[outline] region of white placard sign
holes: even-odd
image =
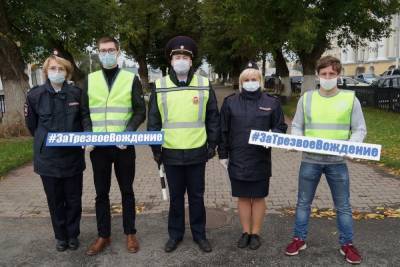
[[[254,130],[251,130],[249,140],[249,144],[280,148],[321,154],[342,156],[379,161],[381,153],[381,145],[375,144],[361,143],[346,141],[309,137],[292,135],[270,132]]]

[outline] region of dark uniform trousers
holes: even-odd
[[[72,238],[77,238],[80,233],[80,224],[82,208],[81,195],[82,197],[82,173],[81,173],[72,177],[65,177],[61,178],[55,177],[41,176],[48,203],[52,224],[56,239],[65,241]]]
[[[124,150],[122,150],[114,146],[111,147],[96,147],[90,154],[94,177],[94,182],[96,193],[95,205],[96,209],[96,214],[98,233],[99,237],[108,238],[111,234],[111,219],[109,193],[111,185],[112,164],[114,163],[115,174],[118,182],[121,194],[122,202],[123,228],[125,234],[136,234],[135,223],[135,200],[133,188],[133,184],[135,172],[135,152],[134,147],[129,147]]]
[[[170,198],[170,206],[168,222],[168,230],[170,238],[177,240],[183,239],[185,228],[185,193],[187,189],[189,207],[189,216],[192,235],[194,240],[206,239],[205,231],[206,219],[206,215],[204,203],[205,179],[205,163],[199,163],[201,164],[185,165],[165,165],[166,176],[168,183]]]

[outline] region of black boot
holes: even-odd
[[[60,252],[61,252],[65,251],[68,247],[68,245],[67,241],[63,240],[57,240],[56,245],[56,250]]]
[[[178,240],[172,239],[170,238],[165,245],[164,250],[168,253],[174,251],[177,247],[179,243],[182,240]]]
[[[255,234],[251,234],[253,235],[250,235],[249,248],[253,250],[254,250],[258,249],[261,245],[261,241],[259,235]]]
[[[208,240],[206,239],[201,239],[199,240],[195,240],[195,241],[198,245],[200,249],[204,252],[208,252],[207,253],[212,251],[212,249],[210,244]]]
[[[250,239],[250,235],[246,232],[244,233],[243,233],[237,243],[237,247],[240,248],[246,248],[249,244]]]

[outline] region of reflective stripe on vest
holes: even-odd
[[[159,108],[162,120],[162,128],[164,131],[164,142],[163,147],[177,149],[188,149],[200,147],[204,145],[206,141],[205,116],[206,105],[208,101],[209,93],[209,84],[208,79],[198,75],[194,75],[189,85],[184,87],[177,87],[171,80],[169,76],[166,76],[156,82],[157,103]]]
[[[102,70],[89,74],[88,79],[88,86],[89,106],[93,132],[121,132],[125,130],[128,122],[132,116],[133,113],[132,108],[132,97],[131,99],[132,86],[135,75],[136,74],[120,69],[110,91]]]
[[[305,136],[316,137],[339,140],[348,140],[350,136],[351,118],[354,99],[355,95],[353,91],[342,90],[341,89],[337,95],[330,97],[322,97],[317,90],[305,92],[303,99],[304,121]]]

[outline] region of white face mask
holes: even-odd
[[[64,72],[52,71],[48,71],[48,78],[50,81],[51,82],[57,84],[62,84],[65,80],[66,73]]]
[[[321,88],[326,91],[330,91],[331,90],[337,86],[337,78],[328,79],[320,78],[320,88]]]
[[[258,81],[246,81],[248,82],[243,82],[242,86],[246,91],[251,92],[257,91],[260,87],[260,82]]]
[[[190,64],[189,60],[181,59],[177,59],[179,60],[174,60],[173,64],[173,68],[177,75],[185,75],[189,72],[190,66]]]

